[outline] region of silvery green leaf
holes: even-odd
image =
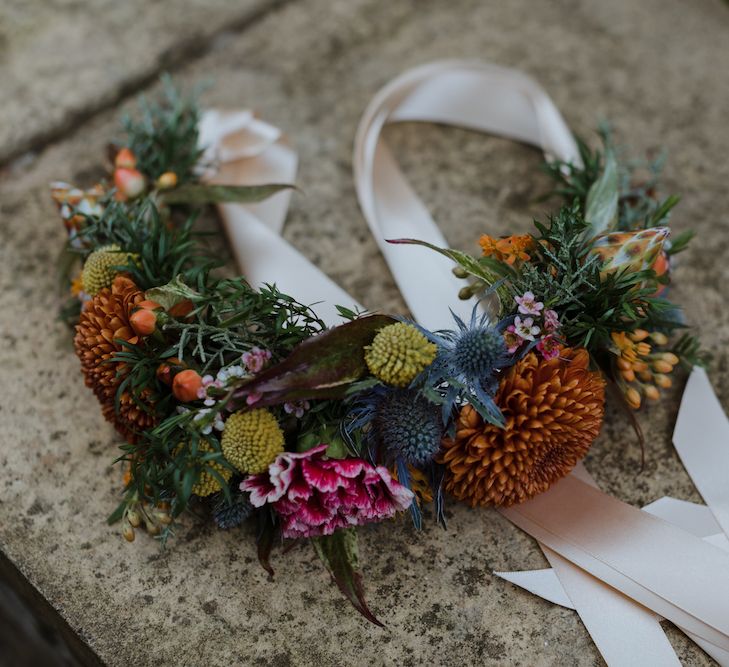
[[[586,198],[585,211],[585,219],[590,225],[585,234],[585,239],[590,240],[601,234],[612,230],[617,222],[618,204],[618,166],[613,149],[608,148],[605,153],[605,161],[602,173],[591,187]]]

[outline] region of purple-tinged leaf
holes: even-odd
[[[331,535],[313,538],[311,540],[317,554],[324,564],[342,593],[351,603],[367,620],[381,627],[385,627],[369,609],[365,600],[363,582],[359,572],[357,534],[354,528],[346,528],[337,531]]]
[[[349,385],[363,377],[367,372],[364,356],[364,348],[371,343],[377,332],[384,327],[395,322],[392,318],[382,315],[369,315],[325,331],[302,342],[281,362],[268,368],[252,379],[243,381],[236,389],[233,400],[240,401],[250,394],[261,396],[255,403],[256,407],[281,404],[288,401],[343,398]]]

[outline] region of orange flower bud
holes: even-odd
[[[649,400],[655,401],[660,398],[660,394],[658,390],[655,386],[651,385],[644,386],[644,392],[646,396]]]
[[[653,332],[651,335],[651,340],[657,345],[662,346],[668,344],[668,337],[664,334],[660,332]]]
[[[115,168],[132,169],[136,169],[136,159],[132,151],[129,148],[125,147],[119,150],[115,157],[114,162]]]
[[[639,408],[641,404],[641,399],[640,395],[636,389],[629,387],[625,392],[625,398],[629,406],[635,409]]]
[[[156,371],[156,376],[158,380],[169,386],[172,384],[173,378],[173,371],[175,366],[181,366],[182,362],[177,358],[173,357],[162,363],[158,367]]]
[[[639,373],[638,372],[638,376],[642,382],[652,382],[653,380],[653,373],[649,371],[643,371]]]
[[[649,355],[651,351],[651,346],[647,343],[641,342],[636,345],[636,349],[639,356],[645,356]]]
[[[198,391],[202,385],[202,377],[195,371],[191,369],[187,369],[178,373],[174,378],[172,388],[174,396],[181,402],[191,402],[198,399]]]
[[[672,387],[672,382],[671,378],[666,375],[662,374],[656,374],[654,378],[654,382],[658,387],[666,389]]]
[[[617,361],[617,365],[620,370],[626,370],[624,371],[631,370],[632,366],[631,362],[626,359],[620,358]]]
[[[160,304],[152,300],[145,300],[138,303],[137,307],[149,310],[155,310],[163,307]]]
[[[632,365],[633,370],[640,373],[640,372],[644,372],[648,370],[648,366],[645,362],[641,361],[635,361]]]
[[[158,177],[156,185],[158,189],[169,189],[174,188],[177,184],[178,179],[176,173],[172,172],[165,172]]]
[[[642,341],[649,336],[649,332],[643,329],[637,329],[629,334],[630,339],[635,342],[639,342]]]
[[[673,365],[663,360],[654,361],[652,365],[654,370],[659,373],[671,373],[673,369]]]
[[[129,321],[136,334],[140,336],[147,336],[153,333],[156,328],[156,316],[153,311],[145,309],[140,309],[131,314]]]
[[[666,352],[661,355],[662,360],[674,366],[678,364],[680,360],[678,356],[670,352]]]
[[[114,173],[114,183],[119,193],[128,199],[133,199],[143,194],[146,184],[144,176],[137,169],[121,168],[117,168]]]
[[[622,378],[628,382],[633,382],[635,379],[635,374],[633,370],[632,369],[629,369],[625,370],[621,370],[620,374]]]

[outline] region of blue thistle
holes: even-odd
[[[438,352],[435,360],[427,372],[426,385],[431,388],[428,395],[442,404],[443,421],[448,422],[453,409],[459,402],[468,401],[484,419],[498,426],[504,426],[504,418],[493,398],[498,386],[498,372],[514,362],[508,353],[503,337],[503,329],[508,323],[507,319],[493,326],[486,314],[479,315],[475,306],[468,324],[452,312],[457,329],[430,332],[421,328],[426,337],[438,346]]]
[[[345,428],[345,434],[354,448],[357,440],[356,433],[362,434],[369,460],[374,463],[382,459],[397,469],[398,481],[412,491],[408,465],[425,470],[433,482],[438,482],[433,488],[437,507],[436,517],[443,520],[441,487],[442,477],[433,474],[435,457],[439,450],[444,428],[438,407],[415,389],[396,389],[379,384],[358,395],[352,407],[349,420]],[[422,516],[417,502],[413,502],[409,508],[416,530],[422,527]]]
[[[223,530],[227,530],[236,527],[252,515],[254,508],[250,502],[247,494],[237,493],[232,496],[229,502],[223,495],[213,509],[212,514],[217,527]]]
[[[437,407],[414,389],[386,391],[376,405],[373,424],[377,441],[384,449],[389,460],[401,459],[404,463],[418,467],[422,467],[432,462],[440,447],[443,427]]]

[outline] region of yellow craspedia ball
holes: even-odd
[[[274,415],[268,410],[263,407],[249,411],[239,412],[232,415],[226,420],[221,441],[224,456],[233,466],[242,472],[254,474],[266,471],[277,455],[284,451],[284,435]]]
[[[207,471],[203,470],[198,479],[192,488],[192,494],[199,496],[204,497],[220,491],[222,487],[217,479]],[[214,470],[227,482],[232,475],[232,470],[228,467],[216,461],[208,461],[206,466]],[[201,441],[198,446],[198,451],[207,454],[215,451],[211,445],[205,441]]]
[[[378,332],[371,345],[365,347],[365,360],[368,368],[373,375],[384,383],[397,387],[405,387],[435,359],[437,349],[435,344],[431,343],[417,328],[410,324],[398,322],[385,327]]]
[[[81,279],[84,292],[94,297],[102,288],[110,287],[117,273],[112,267],[126,264],[130,262],[138,263],[138,255],[122,251],[118,245],[112,244],[102,247],[90,254],[84,264]]]

